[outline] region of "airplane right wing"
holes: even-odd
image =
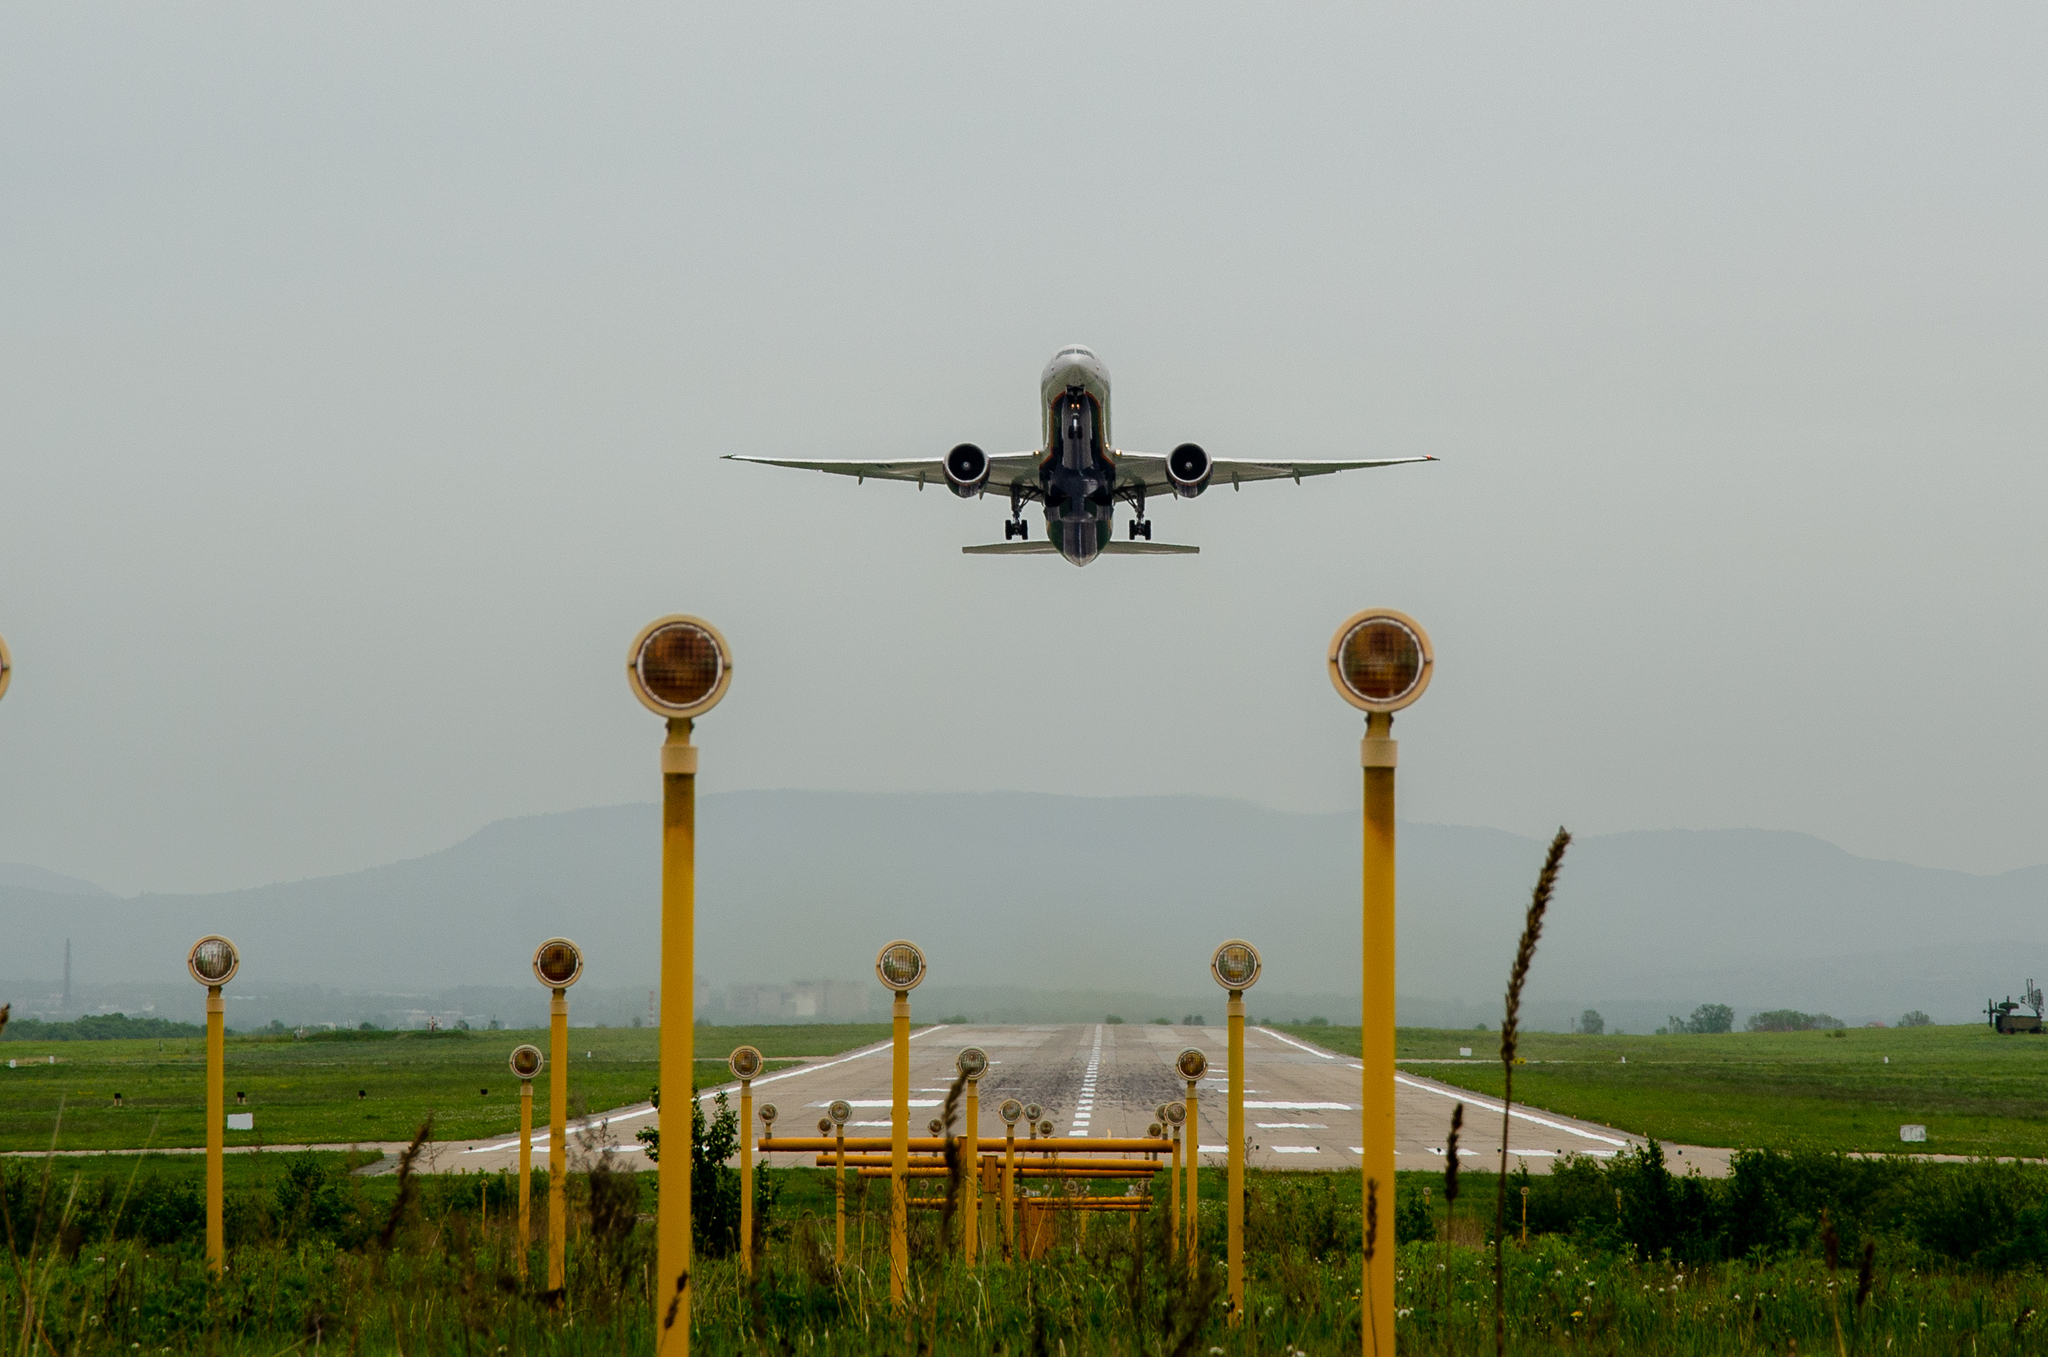
[[[1387,458],[1340,460],[1262,460],[1211,458],[1210,486],[1282,479],[1300,480],[1305,477],[1325,475],[1347,470],[1437,461],[1432,455]],[[1123,479],[1142,479],[1147,496],[1172,494],[1173,486],[1165,456],[1117,450],[1115,460]]]
[[[728,455],[724,459],[856,477],[857,481],[873,479],[914,482],[922,488],[927,483],[943,486],[948,484],[942,458],[851,460],[801,460]],[[1035,500],[1039,495],[1037,468],[1043,454],[1035,451],[989,456],[990,471],[986,492],[1007,496],[1013,492],[1013,483],[1021,483],[1024,499]]]

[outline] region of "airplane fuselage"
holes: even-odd
[[[1113,513],[1118,485],[1114,446],[1110,440],[1110,381],[1101,361],[1086,347],[1068,346],[1053,357],[1041,377],[1041,401],[1044,441],[1038,477],[1043,496],[1047,538],[1063,557],[1079,566],[1093,560],[1113,538]]]

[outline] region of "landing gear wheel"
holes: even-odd
[[[1020,518],[1005,522],[1005,540],[1007,541],[1013,538],[1029,539],[1029,522]]]
[[[1129,525],[1129,538],[1134,541],[1142,537],[1148,541],[1152,540],[1152,526],[1148,520],[1140,519],[1133,519]]]

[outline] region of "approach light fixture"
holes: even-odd
[[[1036,1124],[1042,1116],[1042,1107],[1036,1103],[1026,1104],[1023,1110],[1024,1119],[1027,1123]]]
[[[1166,1121],[1171,1127],[1178,1127],[1185,1123],[1185,1110],[1180,1102],[1165,1104],[1163,1114]]]
[[[984,1074],[989,1064],[985,1051],[977,1047],[967,1047],[959,1053],[956,1060],[956,1067],[959,1074],[971,1080],[976,1080]]]
[[[819,1118],[817,1125],[818,1132],[822,1136],[830,1134],[833,1128],[833,1123],[829,1116]]]
[[[833,1101],[827,1110],[832,1121],[835,1126],[844,1126],[852,1115],[852,1108],[849,1102],[843,1099]]]
[[[1054,1123],[1049,1119],[1044,1119],[1039,1122],[1039,1131],[1041,1137],[1050,1137],[1054,1129]]]
[[[557,990],[565,989],[575,983],[583,971],[583,958],[579,948],[570,939],[555,937],[544,941],[537,949],[533,957],[532,968],[537,978],[545,985]]]
[[[875,965],[877,975],[883,985],[896,993],[905,994],[916,987],[925,976],[925,959],[920,949],[906,939],[889,942],[879,951]]]
[[[998,1109],[1000,1118],[1006,1125],[1013,1126],[1023,1117],[1024,1109],[1020,1102],[1014,1098],[1004,1099]]]
[[[1339,627],[1329,649],[1328,662],[1332,684],[1348,703],[1367,712],[1390,713],[1414,702],[1428,686],[1433,668],[1433,649],[1426,632],[1410,617],[1393,609],[1375,608],[1356,613]]]
[[[762,1121],[771,1128],[776,1118],[779,1114],[777,1107],[773,1102],[766,1102],[761,1105],[758,1113]]]
[[[628,654],[628,678],[635,696],[653,712],[668,718],[693,718],[707,712],[721,700],[729,686],[733,668],[730,647],[715,627],[699,618],[679,614],[662,617],[646,626],[634,639]]]
[[[219,935],[209,935],[197,941],[188,953],[188,969],[197,982],[210,988],[222,986],[229,982],[239,969],[239,953],[232,941]]]
[[[944,1130],[944,1123],[940,1118],[934,1117],[929,1120],[927,1125],[928,1133],[933,1138],[941,1137]]]
[[[524,1081],[530,1081],[543,1069],[544,1059],[543,1054],[539,1048],[530,1044],[522,1044],[514,1049],[509,1060],[511,1070],[515,1076]]]
[[[1258,952],[1251,944],[1239,939],[1233,939],[1219,945],[1212,958],[1212,974],[1218,984],[1228,991],[1239,993],[1251,987],[1259,977],[1261,966]]]
[[[1207,1067],[1206,1054],[1199,1049],[1190,1047],[1183,1050],[1176,1059],[1176,1069],[1185,1080],[1196,1081],[1204,1077]]]
[[[763,1058],[758,1049],[750,1045],[742,1045],[734,1050],[729,1057],[728,1066],[734,1078],[741,1081],[750,1081],[759,1075],[763,1064]]]

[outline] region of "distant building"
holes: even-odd
[[[820,980],[816,981],[794,981],[781,985],[742,985],[728,987],[718,993],[708,1016],[734,1022],[758,1022],[860,1019],[868,1014],[873,986],[854,982]]]

